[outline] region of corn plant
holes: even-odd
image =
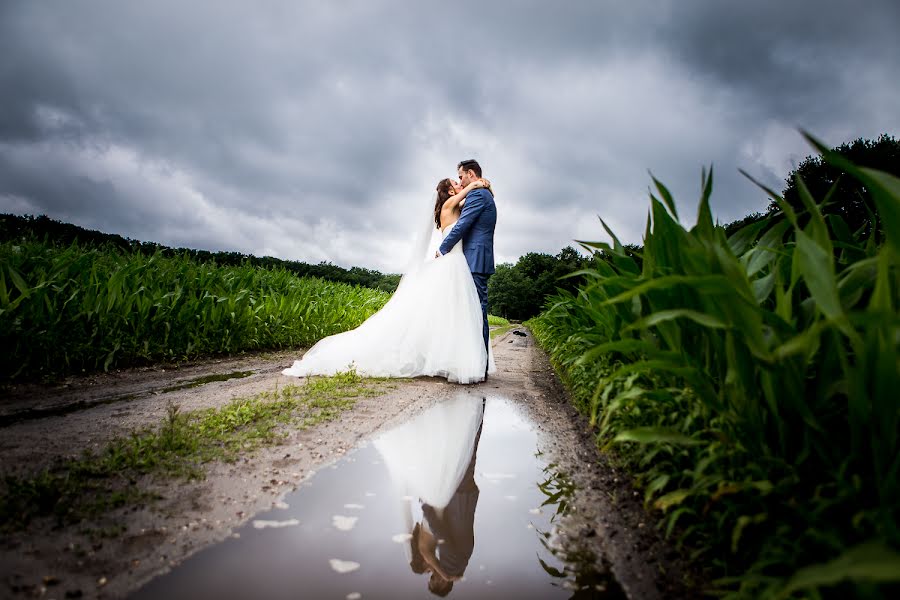
[[[62,248],[46,242],[28,239],[0,244],[0,344],[5,348],[0,363],[0,377],[7,379],[58,375],[156,360],[179,360],[203,355],[253,350],[307,346],[322,338],[357,326],[387,301],[388,293],[315,279],[299,278],[282,269],[265,269],[251,266],[227,267],[196,261],[186,256],[173,258],[74,245]]]
[[[576,294],[561,294],[530,325],[573,390],[576,403],[591,417],[600,446],[614,450],[637,474],[648,504],[661,513],[660,527],[691,549],[697,562],[711,567],[717,591],[739,597],[850,596],[878,598],[900,578],[900,413],[900,315],[900,180],[885,173],[856,167],[811,139],[826,159],[862,181],[874,196],[886,239],[850,231],[839,216],[825,218],[801,181],[797,181],[806,210],[797,214],[777,193],[767,190],[782,211],[726,237],[711,215],[712,170],[704,172],[696,226],[682,227],[670,192],[655,178],[640,269],[604,223],[613,243],[582,242],[600,258]]]

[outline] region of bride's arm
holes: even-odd
[[[445,202],[445,207],[452,209],[456,208],[465,198],[468,193],[474,189],[481,188],[486,188],[490,189],[490,182],[485,179],[479,179],[469,184],[457,194],[449,197]]]

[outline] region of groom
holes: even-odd
[[[488,301],[488,279],[494,272],[493,241],[497,215],[492,192],[485,188],[477,188],[467,194],[460,217],[440,246],[439,251],[441,255],[447,254],[461,238],[463,243],[463,251],[474,280],[481,304],[483,320],[483,335],[486,348],[489,352]],[[482,177],[482,170],[478,162],[470,159],[458,163],[458,174],[462,188]],[[484,371],[487,378],[487,363]]]

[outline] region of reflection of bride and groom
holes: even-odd
[[[438,376],[463,384],[484,381],[495,369],[490,343],[487,315],[487,282],[494,269],[493,242],[497,214],[490,183],[483,179],[480,165],[473,159],[458,164],[459,181],[444,179],[437,184],[433,207],[427,205],[427,219],[423,218],[407,267],[396,291],[386,305],[356,329],[328,337],[318,342],[283,373],[292,376],[329,375],[346,370],[351,364],[359,375],[378,377]]]
[[[474,479],[476,457],[483,419],[484,400],[461,393],[457,397],[440,403],[408,422],[380,436],[374,443],[381,454],[401,497],[405,530],[410,539],[406,549],[411,569],[416,574],[430,573],[428,588],[435,595],[446,596],[451,591],[454,582],[462,578],[474,549],[474,520],[479,491]]]

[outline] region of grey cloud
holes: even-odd
[[[8,0],[0,8],[0,198],[23,198],[52,216],[97,220],[102,198],[106,228],[135,237],[157,235],[224,247],[238,239],[197,217],[185,231],[171,227],[182,205],[276,223],[292,218],[305,236],[326,235],[318,223],[334,223],[361,248],[343,249],[322,238],[303,245],[271,239],[285,232],[259,223],[247,227],[239,243],[301,259],[324,256],[338,263],[369,259],[368,267],[391,268],[393,258],[377,256],[379,245],[396,244],[403,226],[384,213],[385,201],[404,206],[431,195],[431,181],[452,174],[456,160],[476,153],[497,181],[511,230],[497,234],[505,257],[567,245],[581,225],[564,220],[599,214],[619,223],[632,242],[643,232],[649,168],[672,188],[687,221],[693,214],[701,166],[715,161],[717,183],[713,209],[726,221],[766,206],[761,193],[736,173],[741,166],[778,188],[792,157],[808,152],[790,128],[805,126],[833,143],[900,129],[896,106],[900,40],[892,31],[900,19],[894,2],[868,2],[864,12],[841,2],[631,2],[454,2],[290,2],[126,3],[98,0],[66,4]],[[517,212],[536,213],[555,223],[542,231]],[[27,164],[25,156],[41,156],[42,165]],[[437,156],[447,162],[444,170],[432,167]],[[177,200],[153,201],[163,193]]]
[[[735,87],[772,111],[791,119],[803,119],[812,113],[822,117],[855,95],[868,93],[864,88],[852,85],[854,72],[866,64],[884,69],[885,77],[896,78],[898,65],[892,57],[900,56],[900,41],[895,33],[900,20],[900,6],[890,0],[876,0],[860,5],[840,0],[824,0],[820,2],[795,2],[709,3],[690,1],[679,6],[676,16],[662,32],[669,48],[701,76],[708,76],[717,84]]]

